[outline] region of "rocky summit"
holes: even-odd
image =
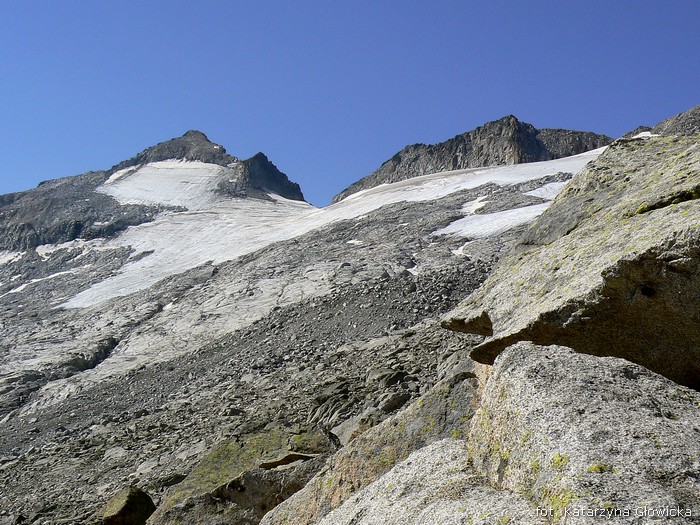
[[[290,199],[304,201],[303,195],[298,185],[290,181],[261,153],[242,161],[228,154],[222,146],[213,143],[201,132],[189,131],[182,136],[151,147],[106,171],[95,171],[72,177],[44,181],[34,190],[0,196],[0,250],[8,251],[33,249],[43,244],[58,244],[79,239],[86,240],[111,237],[131,226],[150,222],[158,212],[178,207],[178,202],[160,202],[138,198],[115,200],[98,189],[124,176],[136,173],[143,167],[174,159],[216,166],[218,175],[213,188],[220,192],[242,197],[268,198],[268,192]]]
[[[354,193],[382,184],[395,182],[431,173],[490,165],[513,164],[550,160],[574,155],[605,146],[613,140],[609,137],[595,133],[557,129],[537,129],[530,124],[519,121],[515,116],[509,115],[438,144],[414,144],[406,147],[385,162],[376,171],[354,183],[334,197],[333,202],[337,202]]]
[[[412,161],[362,192],[320,210],[304,202],[302,192],[261,153],[243,162],[195,131],[147,149],[110,169],[47,182],[32,190],[0,197],[0,524],[264,525],[443,525],[700,523],[699,254],[700,139],[697,107],[612,142],[597,134],[535,129],[511,116],[461,136],[462,156],[446,145],[417,147]]]

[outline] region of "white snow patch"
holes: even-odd
[[[44,260],[48,259],[51,254],[61,250],[75,250],[80,249],[83,253],[87,250],[103,250],[110,249],[105,247],[105,241],[100,239],[87,240],[81,239],[73,239],[75,240],[64,242],[65,243],[40,245],[35,249],[37,254]]]
[[[649,131],[644,131],[630,138],[634,139],[643,138],[641,139],[646,139],[659,136],[658,134],[654,134]]]
[[[478,210],[484,207],[489,201],[484,200],[488,197],[486,196],[481,196],[476,199],[468,202],[463,205],[462,210],[463,214],[474,214]]]
[[[452,223],[446,227],[432,233],[434,235],[451,235],[460,237],[477,238],[482,238],[500,234],[512,228],[531,221],[545,211],[550,203],[529,206],[488,214],[473,215],[467,216]]]
[[[465,243],[457,249],[451,251],[454,255],[458,256],[469,257],[469,254],[465,253],[465,249],[471,244],[475,241],[468,241]]]
[[[8,264],[9,263],[14,262],[22,258],[26,252],[18,252],[4,251],[0,251],[0,265]]]
[[[276,242],[290,239],[335,222],[345,220],[358,220],[382,206],[404,201],[413,202],[435,200],[456,192],[490,183],[512,185],[563,172],[577,172],[588,162],[597,158],[604,148],[567,158],[534,163],[443,172],[414,178],[361,191],[321,210],[306,203],[273,196],[274,201],[224,198],[213,192],[221,176],[228,177],[226,168],[201,162],[167,161],[150,164],[97,189],[113,196],[122,203],[130,202],[167,204],[187,207],[189,212],[161,213],[154,221],[129,228],[118,237],[104,243],[105,248],[130,247],[136,252],[154,251],[148,257],[127,263],[118,274],[98,283],[64,303],[64,307],[85,307],[147,288],[166,277],[180,273],[210,261],[216,264],[250,253]],[[491,235],[529,220],[543,211],[544,206],[531,206],[522,209],[487,215],[471,215],[436,233]]]
[[[111,184],[122,178],[132,174],[136,172],[142,166],[140,165],[130,167],[126,168],[113,173],[105,182],[104,184]]]
[[[565,181],[563,182],[554,182],[546,184],[543,186],[534,190],[524,193],[527,195],[538,197],[549,200],[553,200],[562,190],[566,186],[567,182]]]
[[[123,266],[118,274],[92,286],[65,303],[65,307],[83,307],[144,289],[169,276],[177,274],[208,262],[216,264],[250,253],[270,244],[296,236],[297,223],[301,217],[311,206],[305,203],[283,205],[268,201],[234,199],[226,206],[218,205],[209,210],[163,214],[152,222],[130,227],[119,236],[106,244],[111,247],[129,246],[136,253],[153,251],[149,256],[130,262]]]
[[[227,175],[227,170],[220,166],[197,161],[167,160],[148,164],[128,173],[116,173],[96,191],[110,195],[122,204],[135,204],[180,206],[192,210],[202,210],[210,208],[216,201],[221,200],[214,192],[219,181]]]
[[[64,275],[73,274],[82,269],[87,268],[85,265],[84,267],[58,272],[42,278],[33,279],[13,289],[0,296],[0,298],[23,291],[26,287],[39,282],[55,278]]]
[[[458,191],[475,188],[488,183],[495,183],[501,185],[512,185],[533,180],[561,172],[577,172],[590,161],[594,160],[607,148],[603,147],[598,149],[562,159],[515,165],[478,168],[463,170],[449,171],[417,177],[394,183],[380,185],[351,195],[326,209],[329,210],[342,205],[348,208],[357,201],[363,201],[357,205],[368,206],[377,199],[382,199],[381,205],[404,201],[421,201],[437,199]]]

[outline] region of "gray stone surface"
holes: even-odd
[[[448,438],[419,449],[372,484],[359,491],[338,508],[322,519],[318,525],[375,525],[381,523],[390,523],[394,525],[464,525],[545,524],[545,518],[537,516],[528,502],[519,494],[491,488],[469,465],[469,447],[466,441]]]
[[[572,524],[587,523],[698,523],[700,519],[700,395],[640,366],[618,358],[597,358],[557,346],[543,347],[523,342],[510,347],[498,357],[484,389],[480,406],[473,420],[469,441],[473,468],[485,477],[491,487],[518,493],[527,498],[534,509],[539,507],[552,513],[553,522]],[[664,508],[691,510],[692,518],[640,516],[638,510],[645,508],[663,512]],[[619,512],[610,519],[570,515],[578,509],[598,509]]]
[[[585,353],[623,357],[643,365],[685,385],[700,388],[700,320],[700,276],[698,264],[700,209],[700,135],[674,135],[644,139],[620,139],[572,180],[547,211],[534,222],[481,288],[447,316],[444,325],[453,329],[478,333],[488,338],[471,354],[479,361],[490,364],[504,347],[521,339],[543,344],[563,344]]]

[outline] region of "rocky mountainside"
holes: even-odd
[[[700,275],[699,271],[700,240],[695,227],[700,221],[695,201],[700,197],[700,159],[697,134],[617,140],[595,163],[586,167],[567,186],[544,215],[529,228],[499,268],[463,307],[453,312],[445,325],[458,330],[479,333],[487,338],[472,352],[472,358],[491,364],[498,353],[517,340],[527,340],[542,344],[564,344],[578,351],[599,355],[624,357],[692,388],[700,388],[700,322]]]
[[[254,199],[220,187],[232,172],[212,158],[146,158],[114,171],[91,190],[123,206],[150,206],[157,210],[149,222],[129,226],[114,236],[0,250],[0,524],[146,524],[152,525],[315,524],[482,524],[698,523],[700,514],[700,397],[694,360],[697,323],[697,189],[700,185],[700,134],[645,135],[581,154],[548,161],[437,173],[376,187],[323,209],[261,190]],[[268,165],[260,156],[251,173]]]
[[[267,191],[289,199],[304,201],[303,195],[298,185],[291,182],[261,153],[242,161],[228,154],[222,146],[210,142],[202,132],[189,131],[182,136],[151,147],[106,171],[96,171],[73,177],[45,181],[33,190],[0,196],[0,250],[28,250],[44,244],[55,244],[80,239],[86,240],[111,237],[131,226],[151,221],[158,212],[175,207],[171,205],[142,202],[119,202],[109,196],[95,190],[116,174],[129,174],[137,172],[140,167],[153,163],[175,159],[194,161],[221,167],[218,178],[221,193],[241,197],[268,198]]]
[[[334,197],[333,202],[337,202],[356,192],[382,184],[400,181],[430,173],[484,166],[514,164],[550,160],[574,155],[607,145],[613,140],[609,137],[593,133],[558,129],[536,129],[531,125],[520,121],[515,117],[510,115],[486,124],[442,143],[432,145],[418,144],[407,146],[383,164],[378,170],[354,183]]]
[[[147,149],[128,160],[119,163],[110,170],[110,174],[122,170],[155,162],[177,159],[207,163],[235,169],[230,178],[220,182],[219,189],[236,196],[243,197],[249,194],[259,198],[267,191],[288,199],[304,201],[304,197],[298,184],[290,181],[287,176],[278,170],[263,153],[258,153],[252,157],[242,161],[228,154],[222,146],[211,142],[204,133],[192,129],[182,136],[156,145]]]
[[[651,128],[652,133],[664,135],[679,134],[685,134],[700,133],[700,104],[684,112],[669,118],[659,123]]]

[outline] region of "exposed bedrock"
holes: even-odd
[[[454,330],[477,333],[488,337],[471,353],[473,358],[489,365],[506,346],[526,339],[539,344],[562,344],[581,352],[602,356],[618,356],[640,364],[679,383],[700,389],[700,244],[700,134],[619,140],[575,177],[547,211],[533,223],[484,284],[445,318],[443,325]]]
[[[262,522],[267,525],[289,523],[334,525],[474,523],[484,524],[587,523],[650,523],[648,516],[639,516],[640,510],[677,509],[696,514],[700,484],[698,394],[640,366],[617,358],[597,358],[557,346],[542,347],[523,341],[506,349],[492,367],[473,366],[474,374],[463,371],[436,385],[432,391],[402,412],[365,433],[336,453],[306,487],[266,515]],[[606,515],[594,518],[583,513],[595,510]]]

